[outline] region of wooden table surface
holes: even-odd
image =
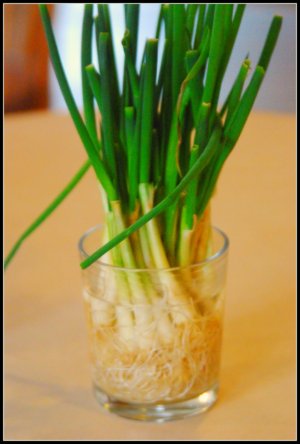
[[[11,440],[292,440],[296,437],[295,398],[295,190],[295,118],[291,115],[256,113],[251,116],[243,134],[223,171],[213,203],[213,222],[227,233],[231,242],[230,250],[221,375],[221,386],[219,400],[212,409],[203,415],[165,424],[139,423],[114,416],[101,410],[92,394],[88,355],[87,334],[83,306],[77,241],[85,230],[101,221],[102,213],[95,177],[91,171],[55,213],[24,244],[5,274],[5,438]],[[62,188],[85,160],[85,154],[69,117],[47,112],[38,112],[5,116],[5,208],[5,252],[9,249],[16,238]]]

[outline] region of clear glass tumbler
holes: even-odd
[[[117,267],[104,263],[99,260],[83,271],[84,296],[89,336],[93,385],[97,400],[105,409],[122,416],[137,420],[162,422],[200,413],[208,409],[217,400],[223,318],[224,292],[229,241],[226,235],[219,229],[213,228],[212,254],[206,260],[189,266],[164,269],[133,269]],[[101,236],[101,226],[96,226],[83,235],[79,243],[81,261],[86,258],[99,247]]]

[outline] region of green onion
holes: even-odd
[[[91,165],[94,169],[104,208],[103,237],[98,248],[82,261],[81,268],[86,269],[99,259],[119,269],[107,267],[109,277],[95,266],[91,271],[96,282],[100,282],[106,293],[94,297],[87,292],[88,303],[97,319],[93,328],[97,334],[97,347],[105,350],[103,367],[110,367],[110,383],[117,394],[134,391],[137,398],[149,401],[149,389],[152,385],[153,374],[166,375],[168,383],[178,388],[178,399],[187,399],[195,370],[187,370],[194,357],[199,361],[199,351],[193,353],[190,343],[196,344],[201,351],[201,365],[204,381],[215,370],[202,348],[215,350],[215,335],[211,333],[211,320],[218,323],[212,306],[218,298],[214,289],[213,297],[202,297],[214,273],[208,260],[201,275],[200,292],[196,294],[190,279],[195,269],[187,266],[204,260],[211,254],[213,243],[211,233],[210,202],[222,168],[237,142],[252,109],[271,59],[281,27],[281,16],[273,19],[257,65],[247,87],[245,85],[251,62],[248,55],[243,61],[224,104],[218,103],[223,81],[245,9],[245,4],[200,4],[161,4],[155,38],[148,38],[145,43],[141,66],[136,66],[139,20],[139,4],[125,4],[125,28],[122,43],[125,54],[122,91],[118,85],[109,5],[98,4],[98,14],[93,20],[93,4],[85,4],[82,29],[81,58],[83,118],[78,110],[62,66],[46,5],[39,5],[53,67],[71,116],[89,158],[61,193],[19,238],[5,260],[6,267],[27,237],[45,220],[73,189]],[[166,392],[158,377],[156,399],[166,398]],[[92,59],[93,28],[99,68]],[[163,57],[158,61],[158,40],[163,42]],[[123,272],[122,268],[136,270],[146,269],[149,273]],[[104,336],[113,336],[114,347],[109,346]],[[144,363],[149,359],[151,363],[151,372],[145,371]],[[109,328],[109,335],[98,335],[103,328]],[[96,120],[94,102],[99,113],[101,118]],[[203,331],[203,325],[209,325],[209,335]],[[100,120],[99,135],[95,124]],[[159,269],[158,273],[150,273],[150,269]]]
[[[93,5],[89,4],[85,4],[82,31],[81,54],[81,69],[82,85],[82,89],[84,112],[86,126],[93,140],[95,146],[99,145],[97,135],[94,107],[93,103],[94,99],[93,94],[89,86],[86,72],[85,71],[85,67],[91,63],[92,57],[92,45],[93,9]]]
[[[276,44],[280,31],[282,23],[282,17],[280,16],[275,16],[272,21],[265,44],[262,51],[260,58],[258,62],[258,65],[264,68],[265,72],[267,70],[270,60]]]
[[[85,174],[91,165],[89,159],[80,169],[74,176],[66,186],[59,194],[49,205],[34,221],[24,232],[15,243],[5,259],[4,268],[6,268],[17,252],[23,243],[30,235],[33,232],[43,223],[64,200],[76,186]]]
[[[106,169],[97,152],[97,148],[94,144],[86,126],[84,124],[81,116],[77,107],[64,72],[55,40],[48,11],[46,5],[40,5],[40,11],[45,31],[51,58],[54,70],[62,92],[72,118],[84,146],[90,159],[91,163],[94,168],[97,177],[111,198],[114,199],[117,197],[117,191],[113,185]]]
[[[200,6],[199,4],[199,9],[197,21],[196,30],[195,35],[193,48],[196,49],[198,49],[202,39],[202,37],[204,30],[204,19],[206,10],[206,6],[205,4],[201,4]],[[207,27],[208,29],[210,28],[208,27]]]
[[[144,117],[141,124],[140,147],[140,183],[148,183],[150,179],[150,153],[152,142],[152,130],[154,118],[155,106],[155,97],[156,99],[155,90],[156,73],[157,61],[157,39],[149,39],[146,44],[145,59],[145,69],[142,96],[142,113]]]
[[[209,142],[201,155],[193,166],[169,195],[129,227],[127,228],[98,250],[81,263],[81,267],[84,269],[90,265],[115,246],[124,240],[144,225],[153,218],[161,213],[174,203],[174,200],[178,198],[181,192],[184,190],[191,180],[205,168],[212,157],[220,140],[220,129],[216,128]]]
[[[54,70],[63,95],[89,160],[60,195],[20,238],[9,254],[5,264],[10,261],[21,244],[77,184],[89,165],[93,166],[101,191],[105,210],[106,244],[102,246],[81,264],[82,268],[88,267],[104,254],[109,256],[112,264],[134,267],[141,266],[154,266],[187,265],[195,261],[195,238],[199,243],[201,251],[209,251],[209,238],[198,230],[203,220],[209,228],[209,204],[219,175],[228,156],[236,144],[249,116],[274,50],[281,27],[282,18],[277,16],[273,19],[256,68],[246,89],[245,84],[250,67],[250,57],[245,58],[225,102],[220,105],[219,98],[223,80],[238,33],[246,5],[218,4],[161,4],[155,37],[146,40],[140,69],[136,65],[139,25],[139,4],[125,4],[125,28],[122,43],[125,54],[122,91],[118,84],[109,4],[97,4],[97,16],[93,18],[93,4],[85,4],[83,14],[81,48],[81,64],[83,107],[83,118],[75,102],[60,58],[46,5],[39,6]],[[133,294],[138,288],[143,301],[151,302],[151,292],[145,283],[123,281],[125,298],[134,300]],[[92,38],[95,38],[99,68],[92,59]],[[100,144],[96,122],[94,101],[100,114]],[[159,40],[162,40],[163,54],[159,61],[157,52]]]
[[[138,75],[136,71],[134,59],[133,51],[130,44],[131,41],[130,36],[130,31],[126,29],[122,42],[125,54],[125,61],[126,69],[125,73],[127,73],[131,90],[133,97],[133,102],[136,107],[138,102],[139,96],[139,90]]]

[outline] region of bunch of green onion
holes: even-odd
[[[141,63],[137,65],[137,47],[140,4],[125,4],[125,31],[122,43],[125,55],[122,89],[118,81],[109,8],[108,4],[85,4],[82,29],[81,60],[82,87],[84,111],[82,116],[75,102],[61,62],[46,5],[39,5],[53,66],[65,101],[87,154],[89,158],[61,193],[21,236],[6,258],[5,265],[9,263],[25,239],[41,224],[72,190],[91,166],[101,187],[105,216],[105,244],[80,264],[84,269],[111,250],[110,259],[111,264],[131,268],[164,268],[191,264],[205,258],[209,251],[210,224],[209,203],[224,163],[239,138],[253,105],[271,58],[281,27],[281,17],[274,16],[258,62],[247,85],[246,78],[251,68],[248,55],[243,61],[224,104],[220,107],[219,98],[225,73],[236,39],[246,4],[161,4],[155,38],[147,39]],[[96,41],[98,61],[92,65],[92,49],[93,37]],[[163,45],[162,58],[158,59],[158,45],[160,39]],[[101,115],[100,125],[96,115]]]
[[[125,55],[124,69],[121,90],[117,75],[109,9],[108,4],[85,4],[82,29],[81,66],[83,101],[83,118],[75,102],[62,65],[46,5],[40,5],[40,11],[56,76],[70,113],[89,158],[59,195],[20,237],[6,258],[5,266],[9,263],[23,242],[54,210],[74,188],[89,168],[93,168],[100,187],[105,215],[103,238],[99,240],[99,249],[82,261],[81,267],[85,269],[102,257],[101,261],[117,267],[106,267],[106,273],[91,272],[101,287],[96,295],[89,288],[84,291],[94,352],[94,384],[107,394],[124,401],[146,402],[171,401],[197,396],[215,384],[218,372],[221,338],[221,313],[222,289],[213,287],[214,273],[208,262],[200,274],[200,279],[193,274],[189,265],[201,262],[211,253],[213,247],[210,219],[210,201],[223,165],[238,140],[255,100],[271,58],[281,28],[281,17],[274,17],[258,62],[247,85],[246,80],[251,67],[249,57],[244,58],[225,102],[219,107],[219,98],[225,73],[245,9],[245,4],[161,4],[155,37],[147,40],[139,67],[137,63],[137,41],[139,25],[139,4],[125,4],[125,31],[122,43]],[[92,44],[95,36],[98,62],[92,65]],[[141,270],[159,269],[159,279],[154,278],[152,273],[134,273]],[[158,41],[162,43],[162,58],[158,57]],[[193,278],[198,279],[197,291],[193,285]]]

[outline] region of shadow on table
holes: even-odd
[[[48,406],[46,405],[51,405],[64,403],[83,408],[88,410],[95,411],[95,401],[90,390],[86,390],[85,388],[66,388],[58,384],[51,384],[10,373],[6,374],[6,379],[16,384],[21,384],[31,388],[34,392],[34,398],[38,404]]]

